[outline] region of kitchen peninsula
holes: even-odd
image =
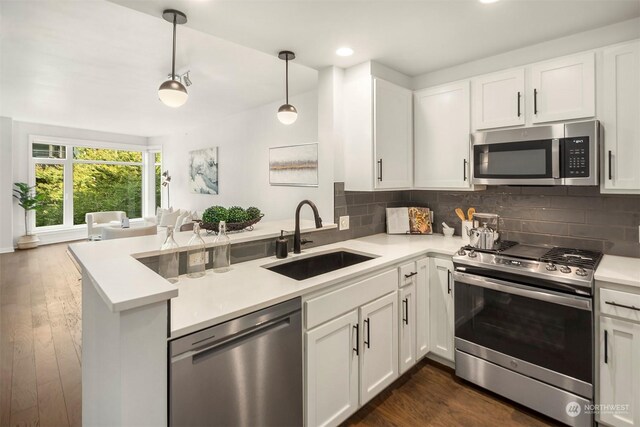
[[[132,239],[73,244],[69,248],[83,269],[83,422],[89,425],[167,425],[167,368],[167,341],[287,300],[327,289],[333,289],[393,268],[405,261],[429,254],[451,256],[461,245],[460,238],[447,238],[440,236],[389,236],[382,234],[338,243],[303,251],[299,257],[337,249],[344,249],[376,256],[372,260],[302,281],[293,280],[262,268],[276,261],[274,256],[233,265],[230,272],[218,275],[210,272],[201,279],[190,279],[185,276],[174,286],[135,259],[157,254],[161,238],[156,236]],[[253,232],[231,235],[234,241],[273,235],[284,225],[264,223]],[[188,233],[180,233],[177,239],[179,246],[184,247],[188,239]],[[313,224],[303,223],[303,233],[313,228]]]

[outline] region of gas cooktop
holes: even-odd
[[[462,247],[453,258],[454,263],[463,267],[484,270],[484,274],[491,276],[491,271],[531,277],[549,282],[562,283],[591,289],[593,280],[593,273],[602,257],[602,252],[568,248],[536,246],[507,241],[503,241],[493,250],[481,250],[468,246]]]

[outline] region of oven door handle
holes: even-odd
[[[464,273],[456,272],[454,274],[454,280],[458,282],[511,294],[572,307],[588,311],[592,311],[592,307],[591,300],[586,298],[563,295],[553,292],[533,288],[505,281]]]

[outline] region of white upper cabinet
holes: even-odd
[[[487,75],[476,78],[472,80],[473,94],[474,129],[485,129],[521,125],[525,124],[524,104],[525,84],[525,69],[521,68]]]
[[[358,69],[346,71],[344,86],[344,127],[345,189],[352,191],[370,191],[380,189],[402,189],[411,188],[413,175],[412,94],[410,90],[373,76]]]
[[[538,123],[591,117],[595,116],[595,52],[590,52],[535,64],[531,65],[531,79],[532,87],[528,105],[532,113],[532,123]]]
[[[412,91],[383,80],[375,78],[373,82],[374,110],[374,131],[373,135],[375,156],[377,169],[375,184],[376,189],[409,188],[412,184],[413,165],[412,104]]]
[[[414,148],[414,187],[419,188],[470,188],[469,148],[470,138],[470,96],[469,81],[464,81],[427,89],[414,92],[414,129],[415,133]]]
[[[631,190],[635,192],[640,191],[640,123],[640,41],[633,42],[604,49],[604,68],[603,89],[604,106],[601,117],[605,135],[604,140],[604,172],[602,178],[604,190]]]

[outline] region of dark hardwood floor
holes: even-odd
[[[453,370],[433,361],[425,359],[400,378],[389,388],[376,397],[343,424],[349,427],[376,426],[443,426],[486,427],[527,426],[533,427],[561,425],[552,420],[456,377]]]
[[[42,246],[37,249],[0,255],[0,426],[81,426],[81,297],[80,275],[66,252],[67,244]],[[457,379],[451,370],[431,361],[426,361],[419,364],[384,392],[351,417],[345,425],[350,426],[540,426],[553,425],[553,421],[535,414],[490,393]]]
[[[0,255],[0,426],[81,426],[81,367],[80,363],[81,347],[81,296],[80,275],[66,252],[67,244],[60,244]]]

